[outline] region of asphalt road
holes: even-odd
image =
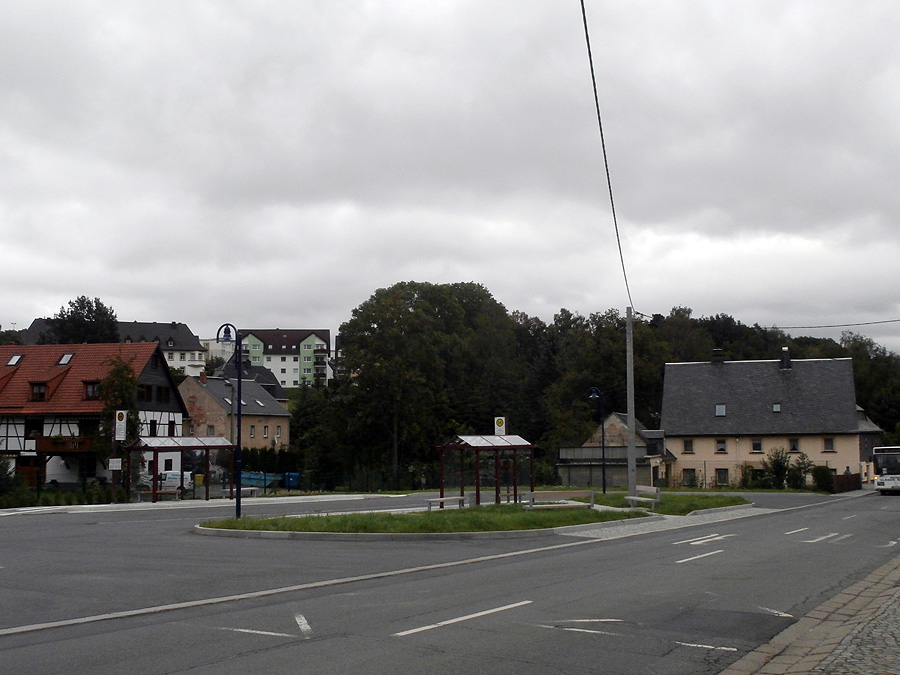
[[[191,532],[197,521],[230,514],[233,506],[182,503],[155,508],[85,509],[0,515],[0,673],[283,673],[312,670],[318,673],[717,673],[828,598],[900,553],[900,499],[875,495],[849,498],[796,495],[753,495],[761,515],[642,534],[632,525],[544,537],[436,541],[309,541],[200,537]],[[244,500],[245,515],[413,507],[422,504],[422,496],[331,501]]]

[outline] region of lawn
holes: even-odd
[[[686,515],[694,511],[740,505],[746,505],[752,503],[742,497],[717,494],[676,493],[663,492],[660,502],[654,506],[653,512],[666,515]],[[595,504],[624,508],[628,507],[625,497],[627,493],[623,492],[609,492],[605,494],[595,492]]]
[[[459,509],[441,509],[429,512],[403,513],[357,513],[320,516],[283,517],[262,519],[251,518],[229,519],[205,522],[202,526],[223,529],[350,533],[431,533],[530,530],[606,522],[646,516],[647,511],[603,511],[575,508],[530,510],[514,505],[489,505]],[[670,515],[685,515],[691,511],[750,503],[741,498],[716,495],[664,495],[654,511]],[[603,494],[597,493],[595,503],[625,508],[624,493]]]

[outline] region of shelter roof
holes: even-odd
[[[479,448],[483,447],[492,448],[514,448],[533,447],[532,444],[520,436],[516,435],[460,435],[455,437],[444,445],[444,447],[466,447]]]
[[[219,436],[213,437],[198,437],[189,436],[185,437],[140,437],[129,446],[136,449],[159,450],[181,450],[230,448],[234,446],[227,438]]]

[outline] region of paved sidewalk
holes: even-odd
[[[879,568],[863,580],[851,586],[818,607],[776,636],[768,643],[747,654],[719,675],[780,675],[788,673],[805,673],[821,675],[900,675],[900,556]]]

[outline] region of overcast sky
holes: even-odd
[[[611,214],[580,7],[578,0],[162,1],[0,0],[0,225],[3,229],[0,325],[21,328],[81,295],[98,297],[124,320],[185,322],[203,338],[225,321],[247,328],[337,328],[375,291],[401,281],[478,282],[507,307],[549,320],[562,308],[585,314],[629,305]],[[894,1],[587,1],[586,6],[622,249],[635,311],[666,314],[674,306],[692,307],[695,317],[726,313],[747,325],[812,326],[900,319],[900,170],[900,9]],[[900,322],[851,328],[900,352]],[[839,336],[834,330],[789,330],[794,335]]]

